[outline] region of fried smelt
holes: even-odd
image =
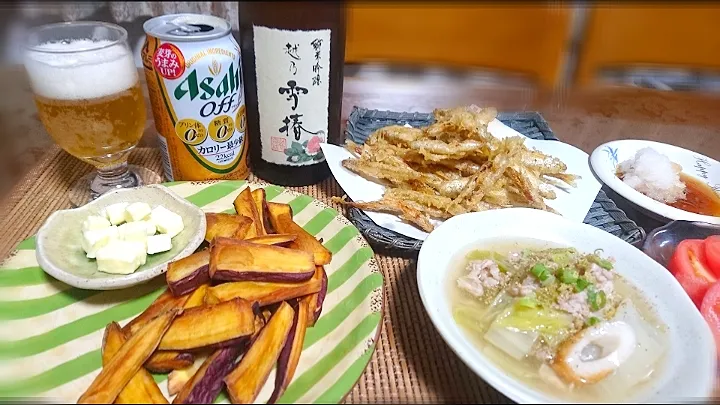
[[[555,212],[545,201],[557,198],[554,187],[573,187],[579,177],[566,172],[567,166],[558,159],[526,146],[522,137],[497,138],[488,132],[488,126],[495,118],[497,111],[493,108],[481,108],[472,106],[435,110],[435,123],[423,128],[409,128],[402,126],[389,126],[376,130],[363,145],[347,143],[346,147],[354,156],[341,162],[344,167],[365,178],[386,185],[387,191],[379,201],[355,202],[334,201],[365,210],[391,213],[427,232],[433,229],[430,219],[444,219],[468,212],[509,207],[528,207]]]

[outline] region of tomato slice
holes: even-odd
[[[715,337],[716,344],[718,348],[718,353],[720,353],[720,283],[715,283],[707,292],[704,298],[700,309],[703,316],[710,327]]]
[[[718,280],[708,268],[703,244],[703,240],[689,239],[681,242],[677,247],[668,265],[668,268],[678,281],[699,309],[707,290]]]
[[[704,243],[704,251],[709,268],[713,272],[716,277],[720,277],[720,235],[716,235],[707,238]]]

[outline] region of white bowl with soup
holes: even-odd
[[[716,371],[716,346],[709,328],[692,302],[669,272],[639,250],[616,237],[599,229],[567,220],[555,214],[532,209],[511,208],[460,215],[448,220],[429,235],[420,252],[417,267],[418,285],[424,306],[438,331],[459,357],[483,379],[512,400],[522,403],[589,402],[643,402],[703,400],[712,394]]]

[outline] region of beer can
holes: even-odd
[[[244,179],[248,176],[245,105],[242,78],[240,48],[231,33],[229,22],[219,17],[195,14],[174,14],[155,17],[145,22],[143,26],[146,33],[146,40],[142,50],[142,59],[163,161],[165,175],[170,180]]]

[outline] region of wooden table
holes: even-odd
[[[472,103],[497,106],[502,111],[535,110],[543,114],[559,138],[590,152],[596,146],[610,139],[629,138],[650,139],[674,144],[696,150],[715,158],[720,155],[720,100],[711,96],[664,93],[635,89],[598,89],[586,92],[550,93],[519,87],[463,84],[458,82],[424,83],[408,79],[348,77],[345,83],[343,114],[345,119],[354,105],[371,108],[411,111],[430,111],[434,108]],[[370,364],[356,387],[347,398],[347,402],[495,402],[507,400],[474,375],[452,352],[437,334],[422,308],[415,280],[415,260],[378,256],[386,281],[386,300],[382,332]],[[49,150],[16,185],[0,207],[0,227],[4,234],[0,242],[0,257],[5,257],[19,241],[34,234],[50,213],[70,206],[63,191],[76,179],[88,171],[90,167],[70,157],[47,141]],[[29,87],[24,83],[24,89],[5,122],[17,137],[46,136],[35,116]],[[137,163],[159,170],[159,153],[146,148],[156,144],[152,121],[148,121],[146,134],[138,151],[132,158]],[[341,193],[332,179],[321,185],[323,191],[315,195],[324,200]]]

